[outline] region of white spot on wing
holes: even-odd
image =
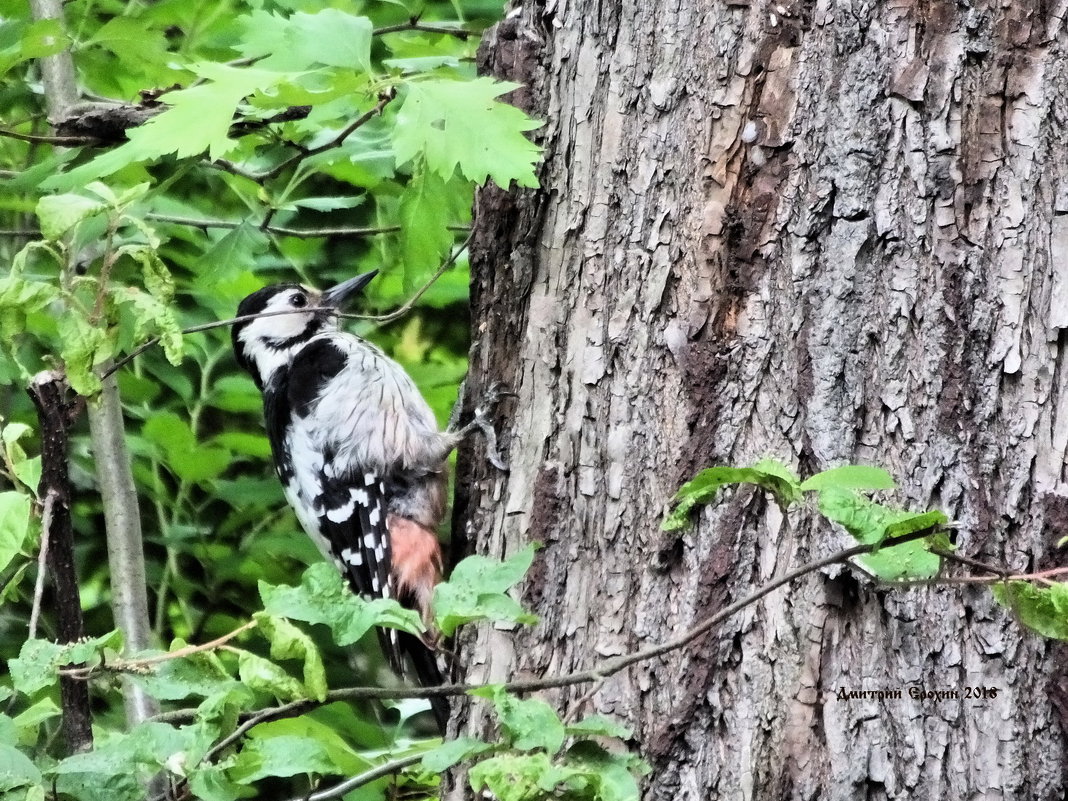
[[[364,507],[370,505],[370,500],[367,492],[363,489],[353,488],[350,492],[351,498],[357,503]]]
[[[376,477],[375,473],[371,472],[364,473],[364,482],[366,486],[371,486],[374,484]]]
[[[376,537],[372,534],[366,534],[363,538],[363,543],[366,548],[376,548]]]
[[[369,522],[372,526],[377,526],[379,523],[381,518],[379,509],[376,505],[370,512],[368,516]]]
[[[363,557],[361,552],[348,548],[342,550],[341,558],[350,565],[358,566],[362,566],[363,562]]]
[[[351,519],[354,509],[352,501],[343,506],[335,509],[328,510],[326,514],[327,519],[336,523],[342,523]]]

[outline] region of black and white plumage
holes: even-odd
[[[375,276],[373,272],[356,277],[322,293],[294,283],[266,287],[242,300],[237,316],[286,312],[235,324],[231,333],[238,362],[249,372],[263,393],[267,432],[286,497],[306,531],[321,551],[341,569],[354,591],[368,598],[391,597],[420,612],[429,626],[431,595],[441,575],[441,554],[435,532],[445,513],[446,457],[464,433],[440,433],[434,415],[403,368],[370,343],[338,329],[336,309],[359,292]],[[379,630],[379,639],[392,669],[403,673],[405,652],[410,658],[423,685],[441,684],[442,677],[432,648],[418,638],[400,632]],[[434,712],[443,727],[448,708],[444,698],[434,700]]]

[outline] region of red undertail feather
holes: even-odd
[[[429,629],[432,623],[431,601],[435,585],[442,579],[442,556],[439,543],[433,531],[412,520],[391,514],[387,518],[392,556],[392,570],[396,596],[401,603],[418,611]]]

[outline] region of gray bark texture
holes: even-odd
[[[468,681],[559,675],[667,639],[787,568],[850,544],[811,512],[783,514],[759,492],[729,490],[678,538],[658,531],[665,505],[680,484],[704,466],[780,458],[804,476],[845,462],[883,465],[902,485],[896,499],[912,508],[941,508],[957,523],[961,553],[1024,572],[1066,561],[1054,545],[1068,533],[1068,338],[1068,1],[858,0],[768,3],[751,0],[527,0],[483,44],[482,69],[522,84],[513,101],[546,122],[541,191],[483,191],[472,254],[475,337],[471,375],[500,380],[518,396],[499,415],[511,471],[502,476],[468,451],[461,462],[455,532],[463,549],[502,557],[535,540],[543,543],[522,595],[542,621],[530,630],[470,632],[460,646]],[[1068,721],[1067,649],[1025,631],[978,586],[889,589],[837,567],[776,592],[683,652],[631,668],[605,681],[590,698],[582,687],[547,695],[565,712],[576,703],[627,722],[653,771],[643,784],[645,799],[1063,799]],[[481,734],[490,724],[481,705],[462,710],[460,730]],[[839,690],[902,690],[902,698],[839,698]],[[909,689],[958,690],[959,698],[916,700]],[[965,698],[964,687],[997,688],[997,698]]]

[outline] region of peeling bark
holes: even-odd
[[[791,565],[841,548],[846,538],[801,513],[785,516],[752,491],[728,493],[680,538],[665,538],[657,531],[663,508],[680,483],[703,466],[778,457],[805,474],[848,461],[883,465],[898,479],[909,505],[940,507],[958,522],[962,552],[1021,571],[1049,566],[1068,522],[1068,375],[1061,363],[1068,324],[1068,2],[786,2],[782,12],[764,3],[528,1],[483,45],[482,68],[525,85],[514,101],[543,120],[546,155],[540,192],[483,191],[473,247],[473,374],[502,381],[519,396],[502,414],[511,472],[497,476],[466,451],[460,467],[456,530],[470,551],[506,556],[534,538],[545,544],[523,593],[542,623],[530,631],[469,633],[461,646],[469,681],[561,674],[664,639]],[[981,588],[886,589],[834,569],[776,594],[685,653],[631,669],[604,682],[588,708],[626,720],[652,766],[645,798],[1061,798],[1065,790],[1065,652],[1021,629]],[[906,688],[956,689],[998,687],[997,699],[914,700]],[[838,689],[903,689],[902,698],[840,699]],[[480,707],[468,706],[462,728],[478,733],[488,724]],[[580,688],[553,695],[564,710],[584,693]]]

